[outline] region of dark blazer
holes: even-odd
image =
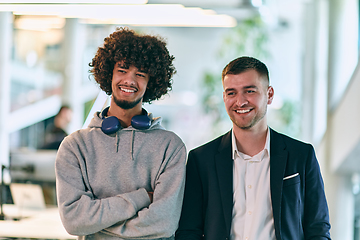
[[[330,228],[327,203],[324,192],[323,181],[313,147],[309,144],[304,143],[278,133],[270,128],[270,188],[276,240],[295,240],[310,239],[315,240],[330,239]],[[214,140],[191,151],[188,157],[184,201],[178,230],[176,234],[176,240],[190,240],[194,239],[219,240],[230,239],[233,205],[233,167],[231,137],[231,131]],[[285,177],[299,173],[297,176],[284,180]]]

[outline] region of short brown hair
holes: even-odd
[[[259,60],[255,58],[246,56],[244,56],[235,59],[229,63],[225,67],[222,72],[222,80],[223,82],[225,76],[229,74],[239,74],[241,73],[252,69],[256,71],[262,76],[269,81],[269,73],[267,68],[265,64]]]

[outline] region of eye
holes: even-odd
[[[118,72],[122,73],[126,73],[126,70],[122,69],[118,69]]]
[[[255,91],[253,90],[247,90],[246,93],[255,93]]]
[[[227,94],[228,96],[232,96],[235,95],[235,92],[228,92]]]
[[[142,78],[145,78],[146,77],[145,74],[139,73],[137,73],[137,77],[138,76]]]

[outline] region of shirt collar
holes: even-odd
[[[231,135],[232,139],[232,159],[235,160],[237,156],[238,156],[246,160],[247,160],[249,156],[240,152],[237,148],[235,136],[233,129]],[[263,152],[263,156],[262,155],[261,159],[263,159],[263,157],[266,153],[270,156],[270,130],[268,126],[267,131],[267,133],[266,140],[264,148],[261,152]]]

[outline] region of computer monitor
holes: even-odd
[[[57,150],[26,150],[18,149],[20,150],[11,151],[10,156],[10,165],[8,168],[12,182],[22,181],[49,182],[55,182],[55,161]]]

